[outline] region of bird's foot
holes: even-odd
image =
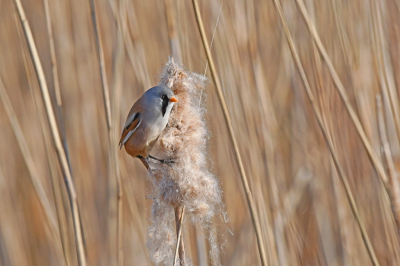
[[[174,163],[176,162],[172,159],[159,159],[153,156],[149,155],[148,158],[158,161],[162,163],[171,166],[169,165]]]
[[[143,157],[143,156],[138,155],[137,158],[141,159],[140,160],[146,168],[148,170],[150,170],[150,167],[148,163],[148,159]]]

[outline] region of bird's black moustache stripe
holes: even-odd
[[[163,102],[162,103],[162,111],[161,109],[162,113],[163,118],[164,117],[166,112],[169,101],[168,96],[167,98],[166,96],[162,98]]]

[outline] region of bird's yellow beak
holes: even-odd
[[[178,102],[178,101],[175,97],[171,97],[169,100],[169,102]]]

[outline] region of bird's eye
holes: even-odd
[[[166,95],[162,95],[161,98],[161,99],[165,100],[166,99]]]

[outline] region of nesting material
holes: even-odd
[[[178,65],[170,58],[163,70],[160,84],[165,85],[172,89],[178,101],[171,113],[168,124],[151,153],[155,157],[165,159],[172,159],[175,163],[168,165],[150,160],[149,176],[153,186],[152,195],[154,199],[152,209],[152,221],[148,230],[149,238],[147,245],[153,262],[171,265],[173,258],[173,252],[176,242],[176,234],[174,228],[174,208],[185,206],[185,212],[192,222],[207,225],[221,205],[221,191],[218,180],[209,170],[209,163],[207,151],[207,145],[209,137],[204,118],[205,111],[204,104],[205,95],[204,91],[206,80],[204,76],[186,71]]]

